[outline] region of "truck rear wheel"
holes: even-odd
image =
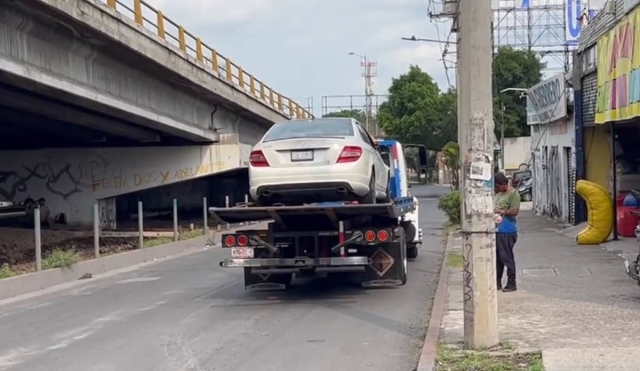
[[[407,255],[408,259],[415,259],[418,257],[419,251],[418,247],[416,244],[412,244],[412,245],[407,246]]]

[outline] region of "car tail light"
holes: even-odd
[[[224,241],[225,245],[229,247],[230,247],[234,246],[236,242],[236,238],[234,236],[230,235],[224,239]]]
[[[266,158],[261,150],[256,150],[251,152],[250,157],[250,162],[251,166],[258,167],[266,167],[270,166]]]
[[[240,246],[247,246],[248,242],[248,237],[244,235],[241,235],[237,237],[237,244]]]
[[[343,163],[354,162],[358,160],[361,156],[362,154],[362,149],[361,147],[353,146],[345,146],[340,155],[337,161],[337,163]]]

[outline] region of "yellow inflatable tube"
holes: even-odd
[[[614,219],[612,202],[608,192],[603,187],[596,183],[584,180],[578,180],[576,184],[576,193],[580,195],[587,203],[588,214],[587,227],[578,234],[576,240],[579,245],[596,245],[602,243],[608,239],[612,231]]]

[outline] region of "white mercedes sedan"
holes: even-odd
[[[272,205],[276,203],[291,205],[316,202],[328,202],[355,201],[366,204],[389,200],[389,169],[383,161],[376,143],[357,120],[349,118],[316,118],[314,119],[294,120],[277,123],[269,129],[260,142],[255,145],[250,155],[249,177],[251,198],[259,205]]]

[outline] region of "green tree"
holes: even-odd
[[[366,117],[364,111],[356,109],[350,110],[352,109],[346,109],[338,111],[337,111],[326,114],[322,117],[334,117],[349,118],[353,118],[360,122],[360,123],[364,124],[366,120]]]
[[[439,111],[440,119],[436,123],[437,134],[438,140],[434,150],[439,150],[450,141],[458,141],[457,104],[457,94],[455,89],[451,88],[440,95],[439,103]]]
[[[430,75],[423,71],[417,66],[411,65],[407,73],[393,79],[389,91],[388,101],[382,104],[379,109],[378,118],[386,135],[405,143],[423,144],[427,149],[439,151],[445,143],[457,139],[456,110],[456,99],[455,91],[451,90],[441,94],[441,91]]]
[[[446,144],[442,149],[444,166],[445,165],[451,170],[452,180],[452,184],[455,190],[459,189],[459,180],[460,158],[460,150],[459,145],[456,141],[451,141]]]
[[[542,71],[546,66],[534,51],[514,49],[510,47],[503,47],[498,50],[493,61],[494,116],[496,135],[500,138],[500,130],[504,113],[505,137],[530,136],[530,129],[526,122],[526,99],[521,92],[515,91],[500,93],[503,89],[514,88],[529,88],[541,81]],[[500,109],[504,105],[505,110]]]

